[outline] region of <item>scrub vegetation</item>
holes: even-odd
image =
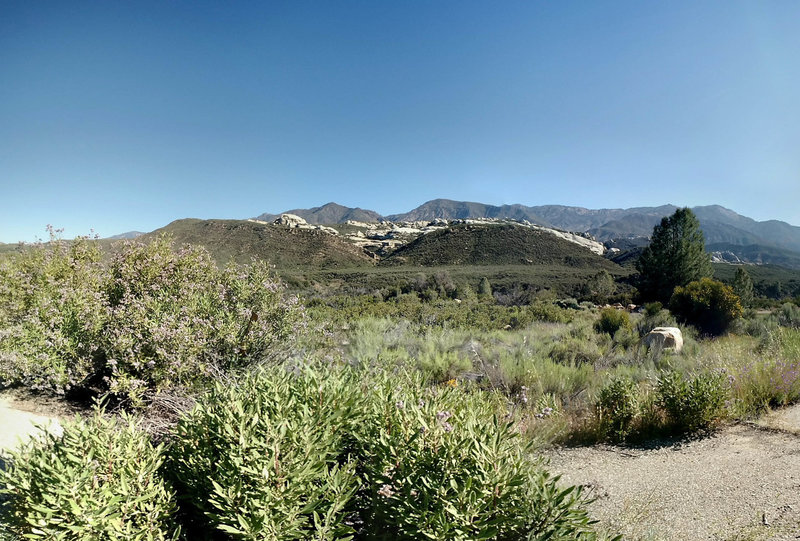
[[[603,305],[621,294],[636,299],[632,283],[603,269],[586,272],[574,298],[552,289],[502,287],[483,266],[468,277],[445,267],[395,275],[380,288],[357,291],[307,289],[302,297],[293,294],[261,260],[219,267],[202,247],[175,247],[167,237],[120,244],[106,260],[88,238],[66,244],[54,237],[50,242],[0,258],[0,377],[2,384],[99,404],[94,415],[65,424],[63,436],[48,435],[7,454],[0,478],[0,539],[403,539],[610,539],[594,529],[581,488],[563,486],[536,456],[545,446],[620,443],[696,435],[800,400],[800,307],[791,302],[761,313],[742,306],[742,295],[754,295],[745,304],[759,305],[750,280],[740,275],[732,288],[705,276],[675,285],[671,298],[635,310]],[[683,351],[646,346],[642,340],[654,327],[679,327],[684,338]],[[152,419],[170,399],[186,406],[152,432]]]

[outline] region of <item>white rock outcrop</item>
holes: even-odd
[[[284,213],[279,216],[274,222],[274,224],[286,226],[292,228],[303,226],[308,226],[307,222],[301,217],[293,214]]]

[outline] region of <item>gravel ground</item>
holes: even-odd
[[[590,507],[593,516],[611,531],[624,533],[626,540],[800,540],[800,405],[766,417],[758,424],[741,424],[728,427],[710,437],[653,449],[629,448],[606,446],[555,449],[548,453],[551,471],[562,474],[563,483],[585,485],[587,493],[598,499]]]

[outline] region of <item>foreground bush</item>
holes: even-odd
[[[0,259],[0,385],[20,384],[35,390],[62,394],[81,382],[91,370],[99,336],[106,316],[106,307],[100,294],[103,271],[97,246],[81,237],[69,245],[58,240],[55,231],[51,230],[51,242],[47,245],[35,245],[22,254]]]
[[[266,263],[256,262],[246,266],[231,266],[220,272],[205,249],[188,246],[173,252],[168,238],[162,237],[147,244],[129,243],[111,262],[104,290],[110,313],[103,330],[99,355],[104,361],[109,390],[137,402],[147,393],[169,385],[188,384],[221,370],[225,371],[264,360],[286,349],[301,321],[295,299],[283,299],[282,288],[272,276]]]
[[[97,540],[154,540],[177,539],[180,530],[175,525],[175,496],[158,473],[162,462],[161,447],[152,447],[145,432],[139,430],[131,419],[123,418],[121,423],[106,419],[99,413],[87,420],[79,418],[64,426],[63,436],[43,435],[41,440],[33,440],[7,459],[9,466],[6,471],[0,470],[0,492],[9,499],[4,505],[0,519],[11,533],[27,539]]]
[[[53,238],[49,244],[36,246],[0,263],[0,385],[20,385],[61,394],[76,388],[98,392],[108,391],[136,406],[150,395],[173,385],[189,385],[206,380],[209,376],[273,358],[287,351],[303,325],[303,314],[296,299],[285,295],[282,287],[272,276],[266,263],[260,262],[219,270],[204,249],[187,247],[173,251],[169,238],[161,237],[148,243],[126,242],[107,266],[101,265],[98,247],[84,238],[68,244]]]
[[[364,525],[363,539],[577,539],[590,532],[590,521],[581,507],[580,490],[575,488],[559,489],[556,483],[531,456],[529,450],[511,424],[498,418],[496,405],[484,393],[465,393],[446,386],[436,389],[426,389],[418,385],[398,386],[385,379],[376,388],[377,393],[369,403],[370,413],[360,452],[364,486],[362,490]]]
[[[348,450],[357,417],[354,411],[357,384],[353,378],[343,374],[324,375],[307,369],[298,375],[279,368],[250,375],[235,386],[219,384],[178,424],[170,454],[169,468],[184,501],[201,528],[194,535],[199,536],[205,522],[237,539],[343,539],[354,530],[344,522],[352,510],[354,492],[360,486]]]
[[[497,418],[503,404],[494,394],[464,392],[448,386],[426,387],[419,378],[397,374],[377,374],[327,367],[322,371],[306,368],[291,372],[279,367],[261,371],[243,381],[240,387],[219,386],[179,423],[169,468],[198,526],[198,537],[206,524],[236,539],[425,539],[577,539],[591,531],[579,488],[562,488],[534,460],[512,424]]]

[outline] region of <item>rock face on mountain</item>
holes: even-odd
[[[284,213],[274,220],[273,224],[289,227],[298,227],[308,225],[306,221],[302,218],[296,215],[288,213]]]

